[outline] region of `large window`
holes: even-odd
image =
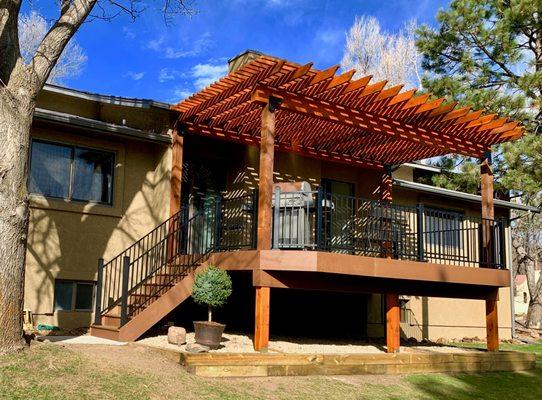
[[[114,157],[113,153],[98,150],[55,143],[33,140],[31,152],[30,167],[29,191],[49,197],[61,198],[71,200],[96,202],[108,204],[112,203]]]
[[[426,239],[428,244],[437,246],[452,247],[461,247],[461,238],[463,215],[461,213],[444,210],[431,208],[426,208],[425,219],[425,230],[427,234]]]
[[[54,306],[55,311],[92,311],[93,304],[94,288],[95,284],[92,282],[65,280],[55,280],[55,296],[54,300],[55,308]]]

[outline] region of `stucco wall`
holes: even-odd
[[[169,212],[169,188],[171,153],[170,146],[109,139],[105,140],[79,132],[68,132],[57,129],[33,128],[32,137],[112,151],[116,154],[113,187],[113,206],[52,199],[37,195],[30,195],[31,206],[26,267],[25,308],[31,309],[35,317],[35,323],[45,323],[70,328],[90,325],[91,312],[54,312],[54,279],[96,280],[98,258],[110,259],[149,231],[166,218]]]

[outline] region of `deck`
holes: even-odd
[[[510,286],[510,275],[508,270],[467,267],[434,263],[411,261],[316,251],[288,250],[240,250],[214,253],[209,257],[209,263],[231,271],[251,271],[253,275],[253,285],[283,288],[348,291],[374,293],[396,292],[408,295],[480,299],[495,299],[497,288]]]

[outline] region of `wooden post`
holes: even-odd
[[[493,266],[495,261],[493,225],[494,215],[494,190],[493,186],[494,182],[491,166],[491,153],[487,152],[481,162],[481,186],[482,208],[482,224],[481,267],[489,267]],[[498,304],[498,293],[495,293],[494,298],[485,300],[486,310],[486,321],[487,347],[488,351],[499,351],[498,322],[497,306]]]
[[[269,340],[269,326],[270,304],[270,287],[263,287],[259,286],[256,287],[255,322],[254,345],[254,349],[257,351],[267,351]]]
[[[261,134],[258,201],[257,238],[257,250],[270,250],[272,247],[272,205],[273,183],[274,154],[275,134],[275,112],[278,105],[275,99],[270,98],[268,103],[264,105],[261,117]],[[255,296],[255,322],[254,347],[256,351],[266,351],[268,346],[269,338],[270,289],[269,287],[257,286]]]
[[[399,352],[400,348],[400,309],[399,296],[395,294],[391,294],[387,293],[386,296],[386,333],[387,353],[394,353]]]
[[[487,350],[492,352],[499,351],[498,323],[498,314],[497,309],[498,303],[497,298],[489,300],[486,300],[486,320],[487,342]]]
[[[184,138],[179,132],[177,126],[175,126],[172,133],[172,159],[170,183],[170,209],[169,216],[170,218],[178,214],[181,209],[181,190],[182,180],[183,152]],[[179,239],[180,241],[180,227],[181,217],[179,214],[178,217],[171,220],[168,227],[170,234],[167,245],[168,259],[170,259],[175,256],[180,248]]]
[[[382,176],[380,184],[380,199],[382,202],[382,218],[384,218],[383,228],[385,229],[385,237],[383,243],[383,254],[386,258],[391,259],[393,254],[393,237],[392,233],[393,225],[393,221],[389,218],[393,215],[390,208],[386,207],[387,202],[390,206],[393,199],[392,192],[392,186],[393,182],[391,166],[385,166],[385,170]],[[400,311],[399,294],[386,293],[386,331],[387,353],[395,353],[400,351]]]
[[[184,138],[178,132],[177,128],[174,128],[172,135],[172,160],[170,184],[170,217],[179,212],[181,207],[181,188],[182,178],[183,156],[183,150]]]

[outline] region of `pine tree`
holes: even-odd
[[[521,140],[494,148],[495,172],[498,185],[514,190],[525,204],[540,206],[542,189],[542,138],[540,127],[542,116],[542,0],[452,0],[449,9],[440,11],[437,16],[439,26],[436,30],[426,26],[419,28],[417,45],[423,56],[422,65],[429,73],[424,79],[423,87],[436,95],[456,101],[461,105],[469,105],[519,121],[526,127],[526,134]],[[529,306],[528,322],[531,326],[542,327],[542,279],[536,280],[533,270],[537,268],[542,248],[537,232],[542,226],[540,217],[529,215],[514,224],[515,268],[527,275],[531,298]],[[433,184],[473,192],[477,191],[475,161],[454,156],[438,161],[446,167],[466,172],[462,174],[447,174],[435,178]]]

